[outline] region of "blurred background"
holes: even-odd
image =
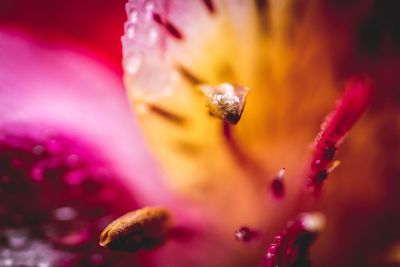
[[[361,266],[400,266],[400,189],[400,119],[400,0],[326,0],[319,3],[317,12],[331,47],[335,76],[344,78],[356,71],[362,70],[373,76],[378,86],[375,100],[372,105],[368,120],[371,124],[364,128],[358,128],[356,135],[363,136],[363,131],[368,132],[373,141],[364,154],[374,153],[374,157],[369,162],[379,159],[374,170],[380,176],[364,188],[360,183],[360,176],[350,177],[331,183],[335,189],[331,191],[331,197],[336,192],[343,192],[343,196],[334,208],[331,202],[325,201],[322,207],[337,215],[337,220],[331,224],[340,225],[334,233],[344,233],[342,237],[326,236],[324,242],[329,243],[331,239],[335,241],[341,255],[331,255],[332,251],[321,250],[321,262],[329,262],[331,257],[332,265],[344,263],[354,267]],[[64,45],[69,44],[79,47],[87,55],[91,55],[112,69],[120,79],[123,73],[121,65],[122,51],[120,39],[123,34],[123,24],[126,19],[125,0],[0,0],[0,26],[21,30],[42,40]],[[69,266],[131,266],[132,258],[117,259],[121,255],[97,250],[97,232],[91,237],[90,245],[78,248],[82,255]],[[364,205],[351,202],[352,188],[359,188],[358,197],[366,199]],[[292,16],[301,18],[303,5],[301,0],[295,2]],[[342,156],[343,162],[355,162],[361,167],[363,159],[354,159],[357,153]],[[132,208],[123,206],[116,209],[104,204],[109,210],[103,212],[113,214],[120,214]],[[9,155],[0,154],[0,167],[9,171]],[[59,210],[62,216],[74,216],[69,209]],[[119,194],[124,191],[120,187],[105,185]],[[90,211],[92,207],[88,198],[88,205],[81,205],[84,212]],[[377,200],[371,201],[373,205],[369,207],[370,194],[375,194]],[[257,0],[257,5],[268,6],[267,1]],[[344,179],[349,179],[349,187],[341,187]],[[7,262],[0,262],[0,267],[15,266]],[[88,185],[89,192],[94,189],[98,185]],[[365,256],[366,251],[374,251],[377,253]],[[349,251],[348,247],[353,247],[355,251],[362,251],[362,253]],[[0,237],[0,244],[5,243],[4,237]],[[74,248],[67,248],[69,252],[75,253]],[[339,247],[341,242],[345,242],[347,246]],[[353,254],[354,260],[346,260]],[[36,263],[31,265],[45,267]],[[338,172],[347,173],[339,168]],[[7,148],[3,143],[1,149]],[[79,229],[81,225],[73,225]],[[353,232],[354,236],[346,235]],[[61,243],[60,249],[65,249]],[[361,143],[366,140],[360,138]],[[365,221],[365,225],[359,223]],[[339,202],[344,199],[348,201]]]
[[[126,1],[122,0],[109,1],[107,0],[88,0],[84,1],[74,0],[59,0],[55,1],[49,0],[39,0],[35,1],[25,0],[2,0],[0,3],[0,24],[21,29],[47,40],[63,42],[67,41],[77,43],[81,46],[85,47],[92,53],[96,53],[112,64],[121,73],[121,58],[122,56],[120,39],[123,33],[123,24],[126,19],[125,6]]]

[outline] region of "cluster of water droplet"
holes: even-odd
[[[102,229],[115,218],[135,207],[131,197],[122,187],[114,175],[92,150],[77,143],[75,139],[70,138],[60,135],[53,135],[40,139],[9,134],[0,135],[0,266],[103,266],[111,264],[121,258],[114,256],[107,251],[101,250],[98,246],[98,237]]]
[[[154,14],[165,14],[164,7],[160,5],[157,1],[147,0],[131,0],[126,5],[127,20],[124,25],[125,34],[122,38],[123,50],[123,66],[128,87],[136,88],[132,91],[135,96],[142,98],[148,98],[165,94],[169,89],[168,85],[171,79],[171,73],[170,54],[167,53],[168,39],[163,28],[154,21]]]

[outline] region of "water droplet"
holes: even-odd
[[[131,53],[125,57],[123,63],[125,71],[129,74],[136,74],[139,70],[141,66],[142,62],[142,58],[140,54],[138,53]]]
[[[11,250],[9,249],[4,249],[1,251],[0,249],[0,255],[5,258],[7,258],[11,256]]]
[[[152,12],[154,10],[155,6],[154,2],[152,1],[147,1],[145,5],[145,8],[146,12]]]
[[[68,185],[80,185],[83,181],[85,178],[85,174],[81,171],[69,171],[64,177],[64,182]]]
[[[90,237],[90,231],[89,227],[86,223],[73,221],[68,224],[68,229],[58,228],[61,226],[48,226],[46,229],[46,233],[51,241],[59,245],[63,246],[72,247],[82,245],[88,241]]]
[[[67,156],[66,161],[67,166],[71,168],[76,168],[78,166],[80,159],[78,155],[74,154],[71,154]]]
[[[158,30],[156,28],[152,27],[151,29],[150,27],[149,34],[149,40],[148,42],[150,46],[154,45],[157,41],[159,35],[158,34]]]
[[[282,179],[284,178],[286,171],[285,167],[284,169],[283,167],[278,173],[277,178]]]
[[[21,249],[25,247],[28,243],[28,233],[25,231],[10,231],[8,235],[8,244],[10,248],[15,249]]]
[[[44,150],[44,147],[41,145],[37,145],[32,148],[32,153],[36,155],[40,155],[43,154]]]
[[[37,263],[37,267],[49,267],[50,266],[49,262],[45,261],[42,261]]]
[[[126,35],[128,38],[129,39],[133,39],[135,37],[136,29],[136,28],[135,24],[134,24],[130,22],[128,22],[125,26],[125,31]]]
[[[0,262],[0,266],[8,267],[13,265],[13,260],[10,258],[6,258],[1,261]]]
[[[74,209],[71,207],[62,207],[53,211],[53,214],[56,219],[62,221],[68,221],[73,220],[78,216],[78,212]]]
[[[129,22],[133,23],[137,23],[138,19],[138,13],[135,9],[131,9],[128,15]]]
[[[144,12],[145,16],[145,20],[149,21],[152,17],[153,11],[155,7],[155,4],[151,1],[147,1],[147,3],[145,5],[145,14]]]
[[[46,150],[53,154],[57,154],[58,153],[62,150],[62,146],[61,145],[57,140],[51,139],[49,141],[48,139],[45,145],[46,149]]]
[[[43,180],[43,169],[41,165],[39,164],[35,166],[31,169],[31,176],[33,180],[39,182]]]

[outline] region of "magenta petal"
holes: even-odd
[[[98,245],[98,237],[103,227],[113,219],[145,202],[151,190],[157,197],[152,196],[153,201],[163,199],[165,195],[152,162],[143,145],[130,111],[118,76],[92,59],[68,49],[42,44],[21,34],[3,30],[0,34],[0,266],[75,266],[120,265],[136,263],[137,256],[122,257],[101,249]]]
[[[156,190],[158,181],[150,159],[138,133],[137,128],[131,115],[119,77],[106,67],[83,55],[73,52],[71,47],[67,48],[53,47],[49,45],[44,46],[33,40],[15,33],[3,32],[0,36],[0,120],[1,125],[20,123],[27,123],[37,125],[47,125],[67,131],[79,136],[102,150],[102,154],[115,165],[117,170],[125,177],[130,177],[124,181],[135,186],[136,193]],[[142,177],[149,178],[143,181]]]

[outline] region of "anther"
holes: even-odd
[[[147,207],[130,212],[120,217],[109,224],[102,232],[100,236],[100,246],[106,247],[114,250],[135,252],[140,249],[153,249],[159,247],[167,241],[168,235],[171,225],[171,217],[170,213],[167,209],[160,207]]]
[[[240,119],[243,112],[247,96],[249,89],[243,86],[233,85],[228,83],[224,83],[217,86],[206,85],[202,85],[201,88],[202,91],[207,98],[207,102],[206,105],[212,115],[222,120],[231,124],[237,124]]]

